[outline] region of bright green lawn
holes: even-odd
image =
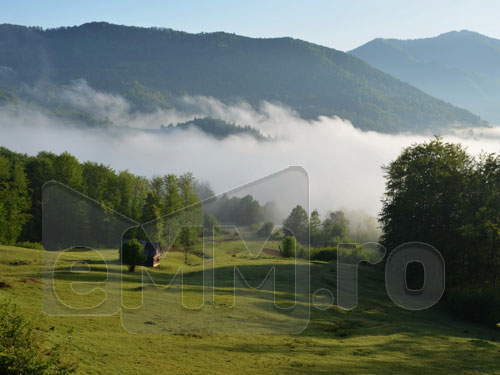
[[[329,374],[500,374],[500,343],[500,334],[495,330],[454,320],[437,307],[420,313],[398,309],[386,296],[383,273],[376,268],[360,267],[359,304],[357,309],[347,312],[334,308],[323,311],[311,308],[311,321],[302,333],[294,335],[230,334],[227,329],[221,334],[207,334],[190,330],[183,333],[181,324],[176,326],[177,334],[172,334],[158,329],[157,333],[129,333],[123,328],[121,312],[109,317],[49,317],[42,313],[41,280],[42,251],[0,246],[0,280],[9,284],[11,288],[0,289],[0,300],[10,299],[35,320],[48,339],[53,342],[69,343],[68,357],[76,361],[82,374],[270,374],[310,373]],[[238,242],[227,241],[216,244],[216,266],[220,268],[221,275],[231,275],[233,265],[240,265],[251,279],[254,274],[257,282],[270,264],[293,277],[293,264],[289,261],[266,256],[253,261]],[[102,296],[97,290],[82,302],[82,298],[68,288],[70,281],[76,281],[69,270],[75,261],[83,259],[91,263],[91,272],[78,274],[82,280],[103,281],[105,264],[91,251],[75,251],[64,254],[56,269],[56,285],[60,286],[62,298],[75,305],[99,301]],[[184,282],[188,293],[187,304],[200,302],[201,258],[191,255]],[[311,287],[313,291],[321,287],[335,290],[335,264],[311,264]],[[173,253],[162,261],[162,269],[151,271],[152,278],[158,283],[166,286],[183,260],[182,253]],[[141,271],[130,274],[125,271],[123,280],[124,302],[129,306],[136,304],[142,291],[140,284]],[[275,317],[272,312],[262,311],[263,301],[259,295],[247,290],[242,300],[245,304],[244,313],[262,319]],[[228,307],[231,303],[231,283],[217,282],[214,309]],[[153,305],[154,313],[182,319],[182,309],[162,310],[162,305]],[[290,291],[278,284],[278,300],[285,305]],[[152,332],[161,325],[139,321],[137,328],[145,327]],[[104,256],[109,261],[117,257],[117,251],[106,251]],[[108,269],[119,276],[120,265],[112,263]],[[112,290],[120,290],[117,284]]]

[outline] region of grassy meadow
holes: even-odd
[[[203,329],[182,330],[184,313],[181,308],[170,308],[164,304],[152,305],[149,320],[135,322],[138,327],[126,323],[125,313],[118,311],[109,316],[57,317],[44,314],[42,304],[42,275],[43,251],[16,247],[0,246],[0,301],[11,300],[25,316],[29,316],[48,343],[60,343],[65,357],[78,365],[78,374],[161,374],[168,373],[191,374],[290,374],[392,374],[500,374],[500,331],[452,319],[440,306],[421,312],[403,310],[394,305],[386,295],[383,270],[375,267],[361,266],[359,270],[359,306],[350,312],[334,307],[323,310],[318,309],[311,303],[310,323],[299,334],[263,334],[250,331],[238,333],[238,323],[232,328],[227,319],[220,322],[221,333],[205,333]],[[61,299],[76,307],[94,306],[103,298],[102,290],[78,289],[78,285],[69,285],[76,280],[118,284],[109,286],[111,291],[120,291],[120,278],[106,276],[123,274],[121,281],[122,303],[128,307],[137,306],[141,294],[148,288],[142,286],[141,266],[132,274],[117,262],[117,250],[102,251],[103,257],[91,250],[75,250],[61,254],[54,271],[55,281]],[[256,259],[252,258],[241,242],[227,239],[215,243],[215,271],[224,276],[221,281],[216,281],[213,309],[230,310],[232,284],[227,282],[235,265],[243,269],[248,280],[261,280],[271,265],[287,277],[293,277],[294,261],[276,257],[277,243],[267,244],[269,248]],[[186,304],[196,306],[200,299],[202,257],[190,253],[186,266],[182,252],[171,252],[164,258],[159,269],[148,269],[151,279],[162,286],[171,283],[179,266],[184,266],[184,288],[186,292]],[[321,288],[336,290],[336,263],[313,262],[310,266],[311,292]],[[242,290],[243,315],[238,318],[275,319],[272,312],[264,311],[262,295],[250,290]],[[277,301],[285,305],[293,291],[284,284],[277,283]],[[171,333],[158,323],[163,312],[163,318],[175,323]],[[84,299],[77,293],[89,293]]]

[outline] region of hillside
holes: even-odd
[[[453,320],[438,308],[424,311],[407,311],[397,308],[386,296],[383,271],[372,267],[360,266],[359,306],[350,312],[333,307],[322,311],[312,307],[310,321],[305,331],[298,335],[284,334],[236,334],[228,332],[213,335],[193,332],[171,334],[160,330],[150,315],[142,326],[147,328],[149,333],[129,334],[122,312],[110,316],[64,317],[48,316],[42,313],[42,251],[12,247],[0,246],[0,302],[8,300],[17,305],[19,312],[35,320],[38,334],[43,334],[50,343],[62,343],[67,359],[78,364],[80,374],[110,374],[118,371],[122,374],[194,373],[225,374],[243,373],[248,374],[332,373],[341,374],[365,373],[378,374],[398,373],[413,374],[440,374],[446,372],[457,374],[480,373],[499,374],[498,361],[499,343],[495,341],[498,332],[482,327]],[[97,282],[117,283],[114,289],[120,289],[119,266],[116,262],[117,250],[102,251],[103,259],[95,251],[73,251],[62,254],[55,270],[55,276],[60,298],[72,306],[86,306],[102,299],[101,289],[96,289],[83,300],[72,288],[77,287],[79,292],[89,292]],[[218,244],[218,250],[221,254],[217,272],[225,272],[226,277],[232,277],[231,267],[238,264],[253,281],[258,280],[271,265],[293,276],[293,261],[266,257],[257,260],[251,259],[241,245],[228,241]],[[311,265],[311,291],[321,287],[335,290],[336,279],[335,264],[317,262]],[[162,268],[149,271],[156,282],[166,285],[182,262],[182,253],[171,253],[162,263]],[[141,295],[141,272],[126,273],[123,278],[124,304],[128,306]],[[196,291],[202,281],[201,260],[194,256],[185,278],[186,289]],[[266,302],[251,291],[246,315],[250,320],[273,315],[261,307]],[[161,313],[171,321],[183,320],[182,316],[173,315],[162,307]],[[225,299],[226,287],[219,287],[217,293],[221,293],[217,306]],[[106,280],[106,266],[113,277]],[[93,285],[77,281],[93,282]]]
[[[500,41],[477,33],[463,30],[459,32],[451,32],[431,38],[408,40],[386,39],[376,39],[350,52],[380,70],[411,84],[436,97],[476,113],[491,122],[500,123]]]
[[[85,79],[91,87],[101,91],[120,94],[133,104],[133,109],[143,111],[179,106],[178,98],[185,95],[211,96],[226,102],[234,102],[242,99],[256,106],[263,100],[282,103],[293,108],[303,117],[310,118],[322,115],[343,117],[361,129],[388,132],[415,131],[419,132],[432,131],[451,125],[481,126],[485,124],[478,116],[434,98],[411,86],[375,69],[354,56],[336,50],[289,38],[257,39],[224,33],[192,34],[166,29],[119,26],[101,22],[72,27],[45,30],[5,24],[0,27],[0,86],[13,97],[26,95],[25,84],[41,87],[41,95],[24,99],[30,102],[40,101],[54,109],[75,115],[71,110],[49,101],[53,86],[65,85],[76,79]],[[77,117],[93,119],[93,114],[77,114]]]
[[[244,135],[249,136],[261,141],[269,138],[263,136],[259,130],[248,126],[241,126],[226,122],[222,120],[209,117],[205,117],[203,118],[196,118],[187,122],[179,123],[176,125],[170,124],[167,126],[162,126],[159,132],[162,134],[168,134],[176,129],[181,130],[186,130],[197,129],[217,139],[223,139],[233,135]],[[153,131],[157,133],[159,131]]]

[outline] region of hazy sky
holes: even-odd
[[[78,25],[90,21],[105,21],[122,24],[142,26],[158,26],[193,32],[225,31],[255,37],[291,36],[342,50],[349,50],[377,37],[413,38],[433,36],[453,30],[467,29],[500,39],[500,27],[498,21],[500,13],[500,1],[496,0],[428,0],[412,1],[390,0],[369,1],[303,0],[255,0],[251,1],[217,0],[204,1],[186,0],[84,0],[18,0],[14,1],[0,0],[1,9],[0,22],[47,27]]]

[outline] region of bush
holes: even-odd
[[[283,238],[279,247],[280,254],[282,257],[286,257],[286,258],[294,256],[296,248],[296,241],[294,236],[287,236]]]
[[[38,242],[32,242],[26,241],[17,243],[18,248],[19,247],[26,248],[30,249],[43,250],[43,248],[42,244]]]
[[[76,367],[72,364],[61,361],[61,354],[57,346],[48,348],[42,337],[36,334],[33,325],[17,312],[16,306],[9,303],[4,303],[0,305],[0,373],[7,375],[23,374],[36,375],[57,375],[70,374],[76,372]]]
[[[328,262],[329,261],[333,261],[337,259],[337,248],[335,247],[327,247],[323,248],[316,248],[311,250],[310,257],[311,260],[322,261]]]
[[[141,265],[145,263],[145,258],[143,252],[143,247],[141,243],[136,239],[132,239],[122,244],[121,253],[121,257],[122,263],[129,266],[129,271],[134,272],[136,265]]]
[[[453,314],[458,317],[469,321],[491,325],[497,325],[500,321],[500,289],[477,290],[455,290],[447,291],[445,298],[445,303]]]
[[[297,244],[297,248],[296,253],[297,258],[305,259],[306,261],[309,257],[309,254],[306,247],[303,246],[299,244]]]

